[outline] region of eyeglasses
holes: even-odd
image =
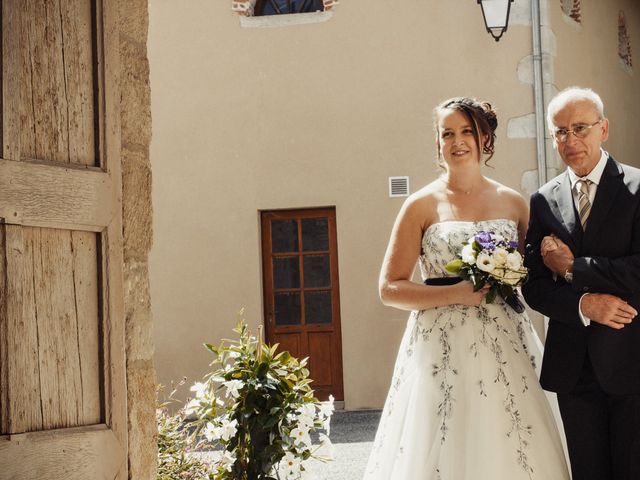
[[[581,139],[586,137],[589,133],[591,128],[603,121],[601,119],[592,124],[578,124],[573,127],[573,129],[568,129],[562,128],[556,129],[553,133],[554,138],[561,143],[567,141],[569,134],[573,133],[575,137]]]

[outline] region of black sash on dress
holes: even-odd
[[[459,277],[438,277],[436,278],[431,278],[424,280],[425,285],[440,286],[445,286],[454,285],[464,280]],[[518,294],[515,290],[513,294],[505,298],[503,297],[506,304],[510,306],[515,312],[519,313],[523,313],[525,309],[524,305],[520,299]]]

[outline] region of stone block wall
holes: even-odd
[[[123,197],[124,297],[126,321],[126,333],[129,471],[129,478],[137,480],[151,480],[156,478],[156,444],[155,400],[156,378],[153,362],[152,319],[149,285],[148,256],[152,243],[151,171],[149,149],[151,138],[151,125],[149,64],[147,56],[148,0],[119,0],[121,122],[122,193]]]

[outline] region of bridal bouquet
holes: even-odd
[[[277,345],[269,346],[249,334],[246,324],[242,319],[235,330],[240,338],[236,341],[225,340],[220,346],[205,345],[217,357],[212,364],[219,367],[206,376],[204,382],[195,384],[190,389],[196,394],[186,407],[188,414],[195,415],[195,432],[209,447],[215,447],[214,471],[209,478],[217,480],[295,480],[307,477],[310,458],[322,461],[332,460],[332,446],[329,439],[330,419],[334,409],[332,395],[328,402],[320,402],[314,396],[305,359],[299,361],[285,351],[277,352]],[[313,445],[312,434],[318,438],[321,444]]]
[[[481,230],[467,241],[457,258],[446,265],[446,271],[457,274],[460,278],[473,282],[475,292],[487,284],[491,287],[485,298],[487,303],[492,303],[496,295],[500,295],[518,314],[524,312],[524,307],[518,298],[515,288],[526,281],[528,271],[523,265],[523,258],[517,250],[518,242],[507,240],[501,235]]]

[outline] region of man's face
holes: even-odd
[[[597,109],[589,100],[581,100],[568,103],[553,116],[554,131],[581,130],[587,134],[583,138],[579,138],[573,133],[569,133],[563,141],[554,136],[554,145],[566,165],[572,169],[579,176],[585,176],[595,167],[601,156],[601,145],[608,137],[608,121],[605,117],[598,123],[600,119]],[[583,128],[592,125],[592,128]]]

